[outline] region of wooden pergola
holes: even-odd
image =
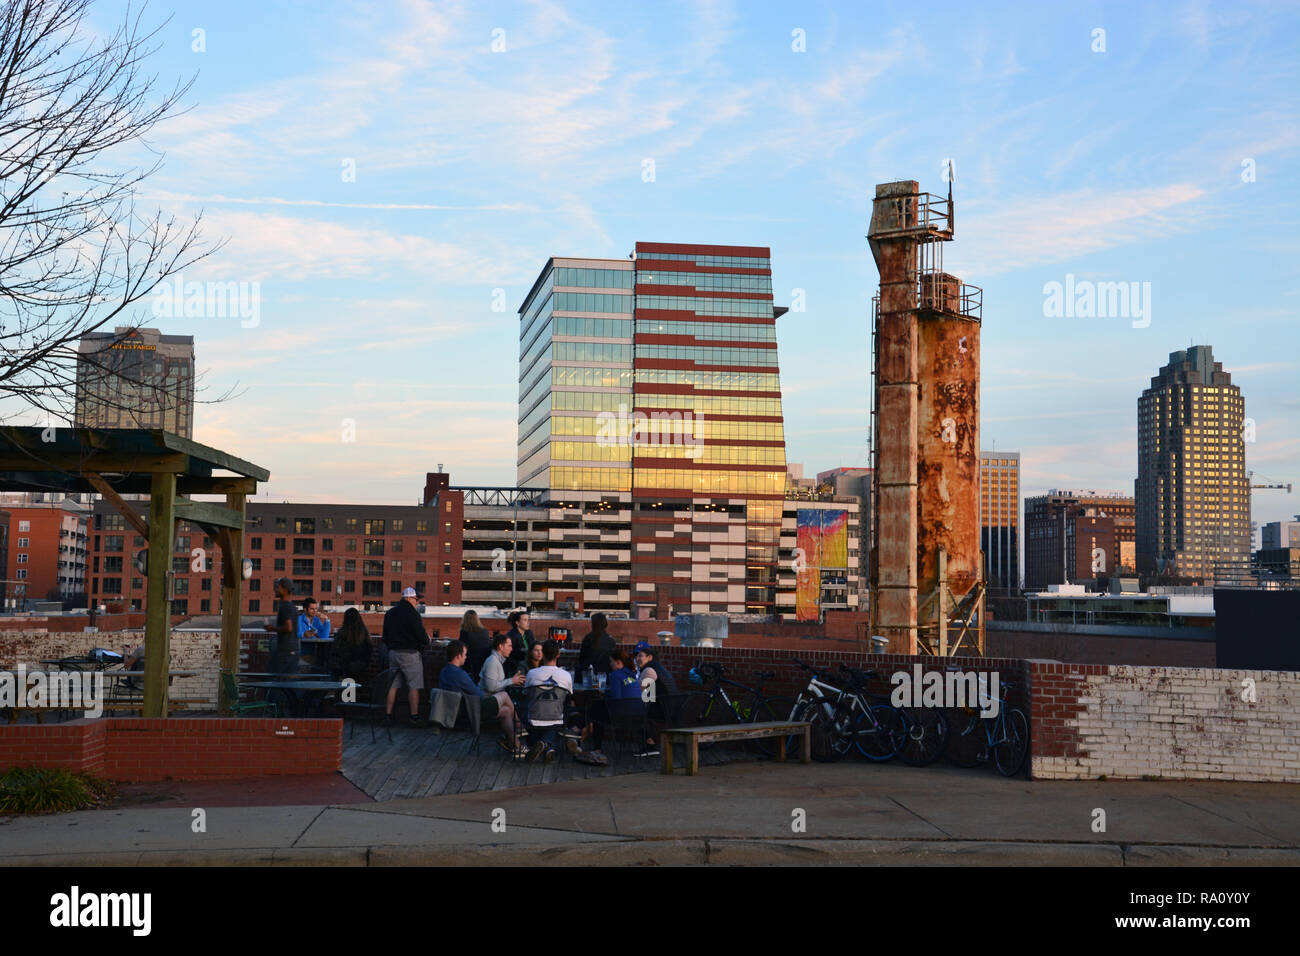
[[[159,429],[117,429],[9,426],[0,428],[0,490],[101,494],[148,543],[143,717],[167,717],[172,566],[176,523],[185,520],[200,528],[218,544],[222,553],[222,625],[219,667],[223,674],[238,672],[246,500],[269,475],[269,471],[221,451]],[[149,495],[149,516],[147,522],[121,496],[127,494]],[[219,692],[219,713],[231,712],[223,680]],[[192,501],[192,495],[224,495],[226,503]]]

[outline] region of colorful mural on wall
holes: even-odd
[[[815,621],[819,619],[823,570],[847,571],[848,565],[848,514],[847,510],[809,509],[797,509],[797,534],[798,562],[796,566],[796,621]]]

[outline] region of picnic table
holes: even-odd
[[[245,683],[241,684],[241,688],[262,689],[268,692],[265,696],[269,699],[271,691],[280,691],[293,702],[293,707],[298,717],[304,717],[312,697],[333,691],[338,692],[349,686],[349,682],[330,680],[298,680],[290,678]]]
[[[83,673],[100,675],[105,682],[112,684],[105,691],[102,703],[104,711],[128,709],[132,710],[141,709],[143,704],[143,688],[123,687],[123,683],[129,679],[144,680],[144,671],[116,670],[96,670]],[[24,702],[19,702],[9,709],[9,723],[15,723],[20,711],[27,710],[36,713],[38,723],[43,723],[43,714],[49,712],[77,711],[81,708],[56,705],[29,706]],[[205,698],[183,698],[168,702],[181,710],[190,704],[207,703]],[[173,677],[197,677],[200,672],[192,670],[167,671],[169,685]],[[62,664],[66,661],[41,661],[42,664]]]

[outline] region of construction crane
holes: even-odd
[[[1288,494],[1292,493],[1292,483],[1265,483],[1257,484],[1253,483],[1255,472],[1247,470],[1246,474],[1248,491],[1248,515],[1250,535],[1250,547],[1253,552],[1255,545],[1255,536],[1257,529],[1253,516],[1252,490],[1283,490]]]
[[[1254,471],[1247,471],[1246,475],[1248,483],[1248,487],[1252,490],[1285,490],[1288,494],[1292,493],[1293,484],[1289,483],[1276,483],[1256,484],[1250,483],[1254,476]]]

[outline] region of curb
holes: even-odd
[[[1118,866],[1300,866],[1300,848],[1129,845],[1084,843],[1011,843],[1007,842],[840,840],[807,841],[724,839],[654,840],[637,839],[615,842],[486,847],[480,844],[413,847],[293,848],[196,851],[152,851],[75,855],[71,854],[5,857],[2,866],[363,866],[688,866],[711,865],[734,866],[1005,866],[1009,865],[1081,867]]]

